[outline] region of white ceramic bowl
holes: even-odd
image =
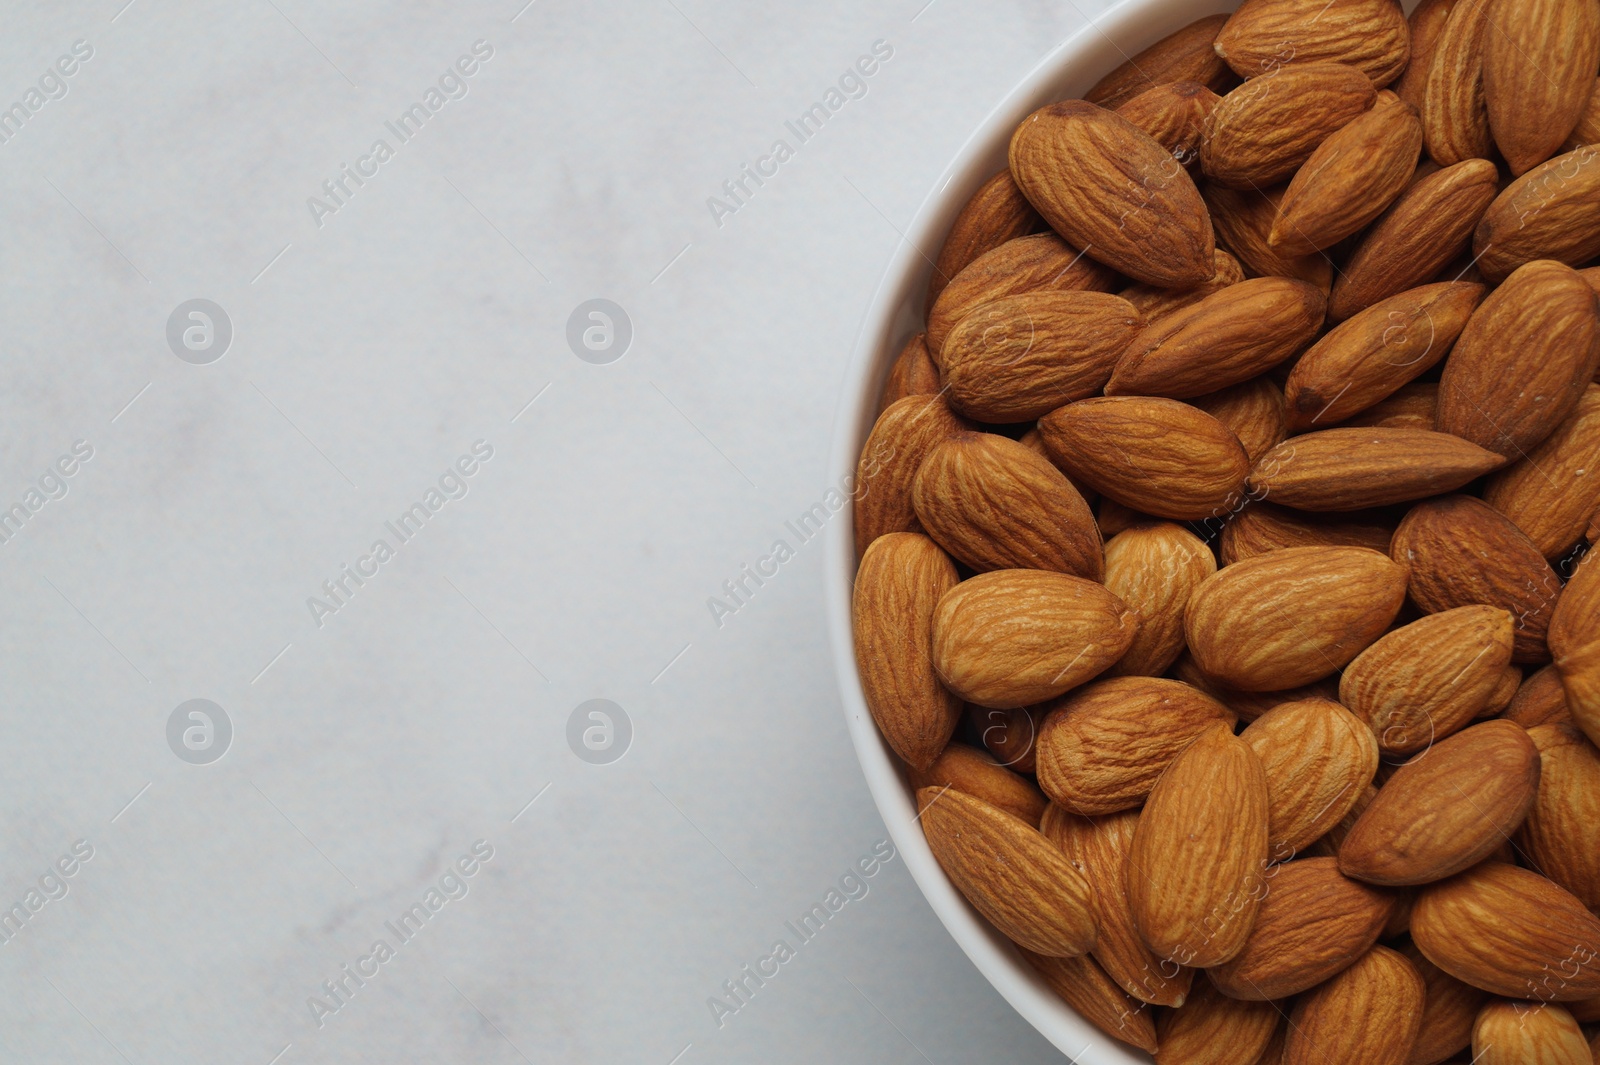
[[[1190,22],[1238,6],[1225,0],[1125,0],[1049,53],[979,125],[921,207],[883,277],[866,315],[849,368],[830,460],[831,484],[852,473],[870,428],[888,369],[906,340],[922,328],[923,301],[931,265],[957,213],[983,181],[1005,166],[1010,133],[1029,112],[1054,100],[1079,96],[1121,62]],[[866,706],[854,659],[851,618],[851,589],[856,567],[851,520],[830,523],[825,568],[831,641],[851,736],[871,791],[895,843],[929,903],[960,946],[1009,1003],[1054,1044],[1081,1065],[1148,1065],[1150,1057],[1106,1035],[1066,1005],[1025,963],[1009,942],[972,909],[939,867],[916,820],[915,801],[898,761],[882,738]]]

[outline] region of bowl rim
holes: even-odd
[[[1043,56],[980,122],[925,197],[886,266],[860,326],[844,376],[844,391],[836,419],[828,468],[832,484],[852,483],[860,450],[873,423],[883,381],[902,344],[921,327],[921,305],[933,263],[924,250],[937,251],[957,213],[976,189],[1004,166],[1011,131],[1032,111],[1052,101],[1081,94],[1122,61],[1196,19],[1233,10],[1228,0],[1124,0],[1082,26]],[[1110,1037],[1064,1002],[1020,955],[1011,943],[976,912],[944,874],[921,831],[909,783],[867,709],[854,658],[850,595],[856,568],[852,494],[842,520],[829,523],[825,545],[824,576],[829,638],[849,732],[873,799],[905,864],[932,909],[965,953],[1001,995],[1049,1041],[1081,1065],[1149,1065],[1151,1057]]]

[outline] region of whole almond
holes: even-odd
[[[1322,337],[1293,365],[1284,386],[1291,430],[1300,431],[1334,425],[1386,398],[1445,358],[1484,295],[1484,286],[1462,282],[1424,285],[1395,295],[1357,313]]]
[[[1278,706],[1310,699],[1337,699],[1337,679],[1332,677],[1290,689],[1262,692],[1246,692],[1228,687],[1202,671],[1195,662],[1192,655],[1186,652],[1175,665],[1172,672],[1174,677],[1211,696],[1236,714],[1241,721],[1252,722]]]
[[[1142,130],[1186,166],[1193,166],[1198,158],[1203,138],[1210,127],[1210,117],[1220,98],[1206,86],[1194,81],[1179,81],[1152,87],[1115,108],[1116,112]]]
[[[1149,523],[1123,530],[1105,544],[1104,585],[1139,615],[1138,631],[1126,654],[1109,670],[1108,674],[1159,677],[1172,665],[1184,649],[1183,614],[1191,591],[1217,570],[1216,558],[1204,542],[1181,526],[1170,523]]]
[[[1216,105],[1200,154],[1200,165],[1208,179],[1230,188],[1249,189],[1272,185],[1289,179],[1327,137],[1372,106],[1376,93],[1364,71],[1338,62],[1310,62],[1278,67],[1233,89]]]
[[[1287,414],[1285,397],[1281,388],[1270,378],[1261,376],[1225,389],[1192,398],[1189,403],[1218,420],[1238,438],[1253,465],[1260,457],[1283,441],[1287,435]]]
[[[1378,104],[1328,137],[1291,179],[1268,238],[1270,244],[1287,256],[1303,255],[1329,248],[1364,228],[1386,210],[1411,182],[1424,139],[1416,108],[1397,101],[1391,105]]]
[[[1499,681],[1484,708],[1478,715],[1479,719],[1502,716],[1520,688],[1522,681],[1522,670],[1515,666],[1508,666],[1502,673]]]
[[[1493,150],[1482,78],[1485,38],[1495,0],[1458,0],[1435,41],[1420,109],[1428,155],[1443,168],[1468,159],[1489,157]]]
[[[1418,885],[1442,880],[1485,859],[1521,825],[1533,803],[1540,782],[1539,754],[1524,729],[1508,721],[1490,720],[1448,737],[1401,766],[1381,789],[1346,836],[1339,850],[1339,866],[1346,875],[1384,886]]]
[[[1188,644],[1200,668],[1227,685],[1247,691],[1275,691],[1315,681],[1342,668],[1381,634],[1398,613],[1406,592],[1406,570],[1374,550],[1352,547],[1299,547],[1274,551],[1227,566],[1205,581],[1192,596],[1184,619]]]
[[[1036,744],[1039,722],[1043,717],[1032,708],[1024,707],[1006,709],[983,707],[972,704],[967,707],[968,720],[984,746],[999,764],[1020,773],[1031,775],[1036,771]]]
[[[1233,190],[1208,184],[1204,197],[1211,214],[1217,240],[1237,257],[1250,275],[1291,277],[1306,281],[1325,293],[1330,291],[1333,280],[1333,267],[1330,259],[1321,253],[1304,256],[1286,256],[1268,242],[1286,184],[1265,190]]]
[[[1567,704],[1573,721],[1592,741],[1600,745],[1600,560],[1600,554],[1591,552],[1577,568],[1557,603],[1549,629],[1549,647],[1562,680]]]
[[[925,342],[925,334],[919,333],[910,338],[892,365],[885,383],[878,412],[879,416],[895,402],[912,395],[930,395],[938,393],[941,387],[938,368],[932,361]]]
[[[1024,119],[1010,141],[1010,166],[1019,187],[1054,230],[1094,259],[1137,281],[1175,287],[1206,282],[1215,272],[1213,233],[1203,202],[1187,172],[1160,145],[1127,119],[1088,102],[1067,100],[1048,105]]]
[[[1286,547],[1325,546],[1366,547],[1387,555],[1393,528],[1377,520],[1358,516],[1330,516],[1303,514],[1268,502],[1256,502],[1232,518],[1222,530],[1219,548],[1223,565],[1231,565],[1244,559]]]
[[[1401,953],[1377,945],[1350,966],[1298,1000],[1290,1017],[1284,1056],[1284,1065],[1322,1065],[1329,1048],[1338,1047],[1339,1060],[1372,1065],[1407,1065],[1419,1035],[1425,990],[1421,977]]]
[[[1319,985],[1358,961],[1376,942],[1396,901],[1393,894],[1344,877],[1332,858],[1308,858],[1280,864],[1269,871],[1265,896],[1243,950],[1230,961],[1207,971],[1208,978],[1227,996],[1248,1001],[1267,1001],[1286,998]]]
[[[1213,42],[1228,17],[1225,13],[1205,17],[1189,24],[1127,60],[1099,81],[1084,97],[1090,102],[1113,110],[1130,99],[1156,86],[1181,81],[1198,82],[1219,93],[1235,81],[1232,73],[1213,49]]]
[[[1583,1032],[1569,1011],[1557,1005],[1546,1003],[1514,1002],[1499,1000],[1485,1004],[1476,1018],[1472,1033],[1473,1061],[1478,1065],[1592,1065],[1593,1059]]]
[[[1375,734],[1380,751],[1389,756],[1408,756],[1464,728],[1488,706],[1511,659],[1514,627],[1510,613],[1493,606],[1469,605],[1429,615],[1384,635],[1347,666],[1340,681],[1340,700]]]
[[[1267,861],[1267,797],[1264,773],[1256,755],[1222,723],[1206,729],[1184,749],[1161,776],[1140,814],[1128,860],[1127,889],[1134,920],[1144,942],[1158,956],[1184,966],[1207,967],[1225,962],[1241,952],[1265,890],[1263,875]]]
[[[1483,47],[1483,82],[1489,122],[1494,140],[1514,175],[1520,175],[1555,154],[1575,128],[1586,107],[1600,62],[1600,5],[1568,0],[1496,0]]]
[[[1244,0],[1216,38],[1216,50],[1239,75],[1249,78],[1261,75],[1286,62],[1301,63],[1329,60],[1359,67],[1379,89],[1399,76],[1409,57],[1409,33],[1404,14],[1397,5],[1381,0],[1321,0]]]
[[[1155,1052],[1156,1065],[1254,1065],[1269,1047],[1280,1022],[1280,1010],[1272,1003],[1242,1001],[1222,995],[1209,981],[1202,979],[1195,983],[1191,996],[1183,1009],[1163,1012],[1156,1022],[1160,1048]]]
[[[1088,955],[1072,958],[1048,958],[1020,949],[1022,956],[1067,1004],[1113,1038],[1150,1053],[1155,1053],[1157,1043],[1152,1012],[1146,1005],[1132,998]]]
[[[1436,415],[1438,388],[1437,382],[1408,384],[1387,399],[1341,423],[1346,427],[1362,426],[1425,429],[1433,430]]]
[[[1193,739],[1219,722],[1231,726],[1236,718],[1231,711],[1207,695],[1176,680],[1148,677],[1121,677],[1099,680],[1065,696],[1046,715],[1038,741],[1036,763],[1040,787],[1065,812],[1083,816],[1098,816],[1136,808],[1145,800],[1165,770]]]
[[[1436,427],[1513,459],[1521,458],[1549,436],[1572,412],[1595,375],[1600,355],[1600,323],[1593,290],[1568,266],[1543,259],[1521,267],[1484,300],[1468,322],[1446,364],[1441,378]]]
[[[935,261],[924,306],[930,309],[950,280],[975,259],[1011,240],[1033,232],[1042,222],[1016,185],[1007,167],[982,184],[956,217]]]
[[[967,422],[952,412],[941,395],[910,396],[894,403],[879,416],[865,442],[852,487],[856,552],[860,557],[874,539],[891,532],[915,531],[918,527],[911,496],[912,483],[922,460],[937,444],[963,430]]]
[[[1199,302],[1214,293],[1245,279],[1243,269],[1236,258],[1225,250],[1217,249],[1214,254],[1216,273],[1211,280],[1184,289],[1174,289],[1142,284],[1131,285],[1118,294],[1135,306],[1146,326],[1176,311]]]
[[[1232,285],[1141,330],[1126,347],[1105,387],[1107,395],[1157,395],[1182,399],[1207,394],[1257,376],[1304,349],[1316,335],[1323,321],[1325,298],[1317,288],[1299,280],[1265,276]]]
[[[1044,956],[1073,957],[1086,953],[1095,943],[1097,932],[1087,883],[1066,858],[1033,826],[978,799],[952,789],[924,788],[917,794],[923,828],[932,851],[949,878],[980,914],[1018,945]]]
[[[1600,502],[1600,385],[1588,384],[1575,408],[1555,430],[1525,457],[1489,479],[1484,490],[1485,502],[1511,519],[1549,559],[1560,558],[1583,539],[1590,520]]]
[[[1467,159],[1414,181],[1361,237],[1333,283],[1328,309],[1330,319],[1342,320],[1431,279],[1470,247],[1473,233],[1499,191],[1497,169],[1485,159]]]
[[[962,432],[935,447],[924,460],[913,483],[913,503],[923,529],[955,558],[979,572],[1003,569],[1043,569],[1100,580],[1104,569],[1101,537],[1089,507],[1069,481],[1050,462],[1021,443],[990,433]]]
[[[982,573],[959,584],[944,595],[933,615],[932,660],[940,678],[953,693],[984,706],[1010,708],[1041,702],[1091,679],[1121,657],[1131,642],[1137,625],[1135,614],[1099,583],[1051,571],[1012,569]]]
[[[1565,693],[1559,672],[1553,664],[1535,671],[1521,683],[1512,700],[1502,716],[1528,729],[1547,724],[1572,724],[1572,719],[1566,703]]]
[[[1586,145],[1540,164],[1505,187],[1484,214],[1474,235],[1473,250],[1480,270],[1486,278],[1497,283],[1525,264],[1544,258],[1579,266],[1600,255],[1600,152],[1600,145]]]
[[[1039,430],[1052,459],[1073,479],[1124,505],[1157,517],[1190,520],[1228,512],[1237,501],[1248,472],[1248,458],[1237,438],[1217,420],[1190,405],[1166,398],[1120,396],[1088,399],[1069,404],[1039,419]]]
[[[1414,506],[1399,525],[1391,542],[1390,555],[1410,569],[1409,597],[1426,613],[1435,613],[1470,604],[1494,605],[1511,613],[1515,623],[1512,663],[1525,664],[1547,662],[1546,634],[1561,593],[1561,581],[1534,544],[1506,518],[1476,498],[1458,495],[1429,500]]]
[[[1053,804],[1046,810],[1040,831],[1058,846],[1088,883],[1100,933],[1092,954],[1105,970],[1129,995],[1151,1004],[1178,1007],[1184,1004],[1192,982],[1193,970],[1173,966],[1148,950],[1135,928],[1125,888],[1126,865],[1139,815],[1134,809],[1097,818],[1078,817]]]
[[[1038,827],[1048,801],[1032,782],[1002,766],[986,751],[953,741],[926,770],[913,769],[909,775],[912,786],[919,795],[936,795],[947,787],[979,799],[1034,826]]]
[[[1454,490],[1505,463],[1500,455],[1448,433],[1417,429],[1340,427],[1292,437],[1263,456],[1251,473],[1248,484],[1252,494],[1290,507],[1314,511],[1348,511],[1419,499]]]
[[[1408,20],[1410,44],[1410,59],[1405,70],[1393,87],[1399,98],[1419,108],[1423,108],[1426,83],[1435,45],[1457,0],[1423,0],[1412,11]]]
[[[931,619],[942,594],[955,587],[958,579],[953,563],[930,539],[915,533],[890,533],[875,539],[864,555],[856,577],[853,596],[854,639],[859,673],[867,705],[888,743],[900,757],[917,769],[927,767],[937,758],[954,732],[962,706],[940,683],[933,669],[931,654]]]
[[[1464,983],[1444,972],[1426,958],[1413,942],[1407,941],[1397,948],[1404,954],[1425,982],[1425,998],[1419,1034],[1410,1059],[1411,1065],[1436,1065],[1470,1046],[1473,1026],[1480,1008],[1489,997],[1487,992]]]
[[[1269,857],[1274,861],[1287,861],[1319,838],[1340,821],[1372,781],[1378,766],[1379,751],[1370,730],[1339,703],[1324,699],[1308,699],[1282,704],[1261,715],[1240,734],[1261,762],[1266,777],[1269,806]],[[1271,992],[1264,997],[1281,997]]]
[[[1571,724],[1548,724],[1529,729],[1529,736],[1539,751],[1541,768],[1539,792],[1518,837],[1518,845],[1530,860],[1530,864],[1592,909],[1600,909],[1600,752]]]
[[[1033,420],[1064,404],[1098,394],[1142,322],[1130,303],[1107,293],[1080,291],[1035,291],[1003,297],[973,309],[951,328],[945,339],[940,362],[951,407],[983,423],[1012,423]]]

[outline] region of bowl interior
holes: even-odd
[[[1192,21],[1237,6],[1220,0],[1126,0],[1079,31],[1042,59],[979,125],[918,211],[888,267],[866,315],[848,371],[830,462],[831,484],[852,473],[872,423],[887,370],[903,344],[923,326],[923,300],[932,261],[957,213],[980,184],[1005,166],[1010,133],[1029,112],[1054,100],[1079,96],[1124,60]],[[1064,1003],[1036,974],[1010,943],[971,908],[938,866],[917,822],[914,798],[897,758],[884,742],[866,706],[854,660],[850,599],[856,564],[851,520],[829,525],[825,578],[831,643],[852,739],[871,791],[895,843],[928,902],[964,951],[1010,1004],[1057,1047],[1082,1065],[1133,1065],[1151,1062],[1149,1056],[1106,1035]]]

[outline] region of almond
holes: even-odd
[[[1560,675],[1553,663],[1538,670],[1521,683],[1510,704],[1502,716],[1528,729],[1547,724],[1571,724],[1572,720],[1566,701]]]
[[[1350,810],[1320,839],[1316,841],[1307,851],[1309,856],[1337,858],[1338,850],[1349,831],[1378,793],[1379,787],[1370,785],[1363,790]],[[1384,763],[1380,762],[1380,771],[1389,767]]]
[[[1196,982],[1190,998],[1182,1010],[1163,1012],[1156,1025],[1160,1048],[1155,1054],[1156,1065],[1253,1065],[1270,1044],[1279,1025],[1280,1013],[1275,1004],[1241,1001],[1224,996],[1205,980]]]
[[[1562,679],[1567,704],[1574,723],[1595,743],[1600,743],[1600,560],[1600,554],[1591,552],[1577,568],[1557,603],[1549,629],[1549,646]]]
[[[1232,285],[1143,329],[1128,344],[1105,387],[1107,395],[1157,395],[1182,399],[1207,394],[1255,377],[1304,349],[1316,335],[1323,321],[1325,297],[1311,284],[1287,278],[1263,277]]]
[[[1079,400],[1040,418],[1039,429],[1053,460],[1077,483],[1084,483],[1117,502],[1154,516],[1184,520],[1226,513],[1238,498],[1248,471],[1248,459],[1237,438],[1215,419],[1190,405],[1164,398],[1121,396]]]
[[[1454,490],[1505,463],[1501,455],[1447,433],[1416,429],[1339,427],[1292,437],[1265,455],[1251,472],[1248,484],[1251,493],[1297,509],[1317,511],[1348,511],[1419,499]]]
[[[1466,159],[1413,182],[1360,238],[1333,284],[1328,310],[1331,320],[1344,320],[1366,308],[1430,280],[1470,247],[1473,233],[1499,191],[1498,173],[1493,163],[1483,159]]]
[[[1337,695],[1337,679],[1330,677],[1314,683],[1293,688],[1264,692],[1244,692],[1230,688],[1200,670],[1190,653],[1185,653],[1174,666],[1173,673],[1176,678],[1206,693],[1230,709],[1243,721],[1252,722],[1271,710],[1284,704],[1309,699],[1335,699]]]
[[[1377,945],[1346,969],[1299,999],[1290,1017],[1284,1057],[1284,1065],[1324,1065],[1329,1048],[1338,1048],[1339,1060],[1372,1065],[1407,1065],[1419,1034],[1425,991],[1422,979],[1402,954]]]
[[[1494,0],[1461,0],[1453,8],[1434,45],[1420,109],[1428,154],[1443,168],[1471,158],[1488,158],[1493,150],[1482,78],[1485,38]]]
[[[1131,642],[1138,622],[1132,612],[1103,586],[1081,578],[1045,571],[1012,569],[979,574],[945,593],[933,615],[932,660],[941,680],[958,696],[987,707],[1010,708],[1041,702],[1089,680],[1120,658]]]
[[[1375,733],[1379,749],[1387,756],[1408,756],[1465,727],[1489,705],[1511,659],[1514,627],[1510,613],[1493,606],[1469,605],[1430,615],[1386,634],[1347,666],[1340,682],[1340,700]]]
[[[1150,515],[1137,512],[1111,499],[1100,498],[1097,511],[1097,520],[1104,536],[1111,537],[1136,525],[1153,523],[1156,519]]]
[[[1127,60],[1099,81],[1084,97],[1090,102],[1114,109],[1135,96],[1159,85],[1180,81],[1194,81],[1220,92],[1236,79],[1213,49],[1213,42],[1229,16],[1218,13],[1193,22]]]
[[[1262,191],[1238,191],[1212,185],[1205,190],[1205,199],[1211,214],[1217,240],[1236,256],[1251,275],[1291,277],[1306,281],[1325,293],[1332,287],[1333,269],[1331,261],[1321,253],[1297,257],[1285,255],[1269,244],[1269,237],[1286,185]]]
[[[1138,631],[1126,654],[1107,672],[1113,675],[1162,676],[1184,649],[1183,613],[1191,592],[1217,569],[1215,556],[1201,539],[1173,523],[1151,523],[1132,527],[1117,534],[1105,546],[1104,585],[1139,615]]]
[[[1094,946],[1097,934],[1087,883],[1058,850],[1033,826],[980,800],[953,789],[924,788],[917,795],[924,832],[936,858],[952,882],[980,914],[1011,940],[1030,951],[1050,957],[1076,957]]]
[[[1433,429],[1436,416],[1438,385],[1430,382],[1407,385],[1392,396],[1342,423],[1346,427],[1364,426],[1425,429]]]
[[[1009,241],[1035,231],[1043,223],[1016,185],[1008,169],[1003,169],[983,183],[955,218],[937,257],[930,277],[925,307],[931,308],[950,280],[977,258]]]
[[[878,412],[880,416],[893,403],[908,396],[937,394],[941,388],[938,368],[932,361],[925,344],[925,334],[919,332],[908,341],[890,368],[884,387]]]
[[[914,531],[918,527],[911,496],[912,481],[924,457],[936,444],[962,430],[967,423],[951,411],[942,396],[910,396],[893,403],[879,416],[865,442],[852,487],[855,541],[858,557],[876,537],[892,532]]]
[[[1410,43],[1410,59],[1405,70],[1393,87],[1400,99],[1419,108],[1423,106],[1427,78],[1434,48],[1456,0],[1423,0],[1413,10],[1408,19]]]
[[[1112,1038],[1153,1054],[1157,1047],[1152,1011],[1142,1003],[1130,997],[1110,978],[1093,958],[1086,955],[1074,958],[1048,958],[1022,949],[1020,953],[1062,1000]]]
[[[1483,286],[1464,282],[1423,285],[1384,300],[1354,315],[1313,344],[1292,367],[1284,387],[1292,431],[1331,426],[1377,403],[1434,366],[1447,354],[1486,292]]]
[[[1126,866],[1139,814],[1133,810],[1092,819],[1069,813],[1052,804],[1045,813],[1041,831],[1064,853],[1089,884],[1100,935],[1092,952],[1105,971],[1131,996],[1156,1005],[1182,1006],[1189,992],[1194,971],[1173,965],[1148,951],[1135,928],[1125,889]]]
[[[1240,736],[1261,761],[1266,778],[1269,809],[1269,858],[1285,862],[1334,827],[1353,806],[1373,779],[1378,766],[1378,748],[1369,729],[1343,706],[1330,700],[1313,698],[1281,704],[1259,716]],[[1228,985],[1218,984],[1231,995],[1236,993]],[[1262,997],[1277,998],[1282,995],[1272,992]]]
[[[1188,644],[1200,668],[1229,686],[1248,691],[1273,691],[1308,683],[1341,669],[1384,631],[1399,611],[1406,590],[1406,570],[1372,549],[1348,547],[1298,547],[1269,552],[1225,567],[1198,588],[1188,604],[1185,621]]]
[[[1252,464],[1268,451],[1283,441],[1287,434],[1287,412],[1284,392],[1269,378],[1263,376],[1211,393],[1190,399],[1192,405],[1217,419],[1238,438]]]
[[[1053,229],[1092,258],[1140,282],[1175,287],[1198,284],[1214,275],[1214,244],[1210,221],[1196,187],[1181,165],[1143,131],[1123,117],[1083,100],[1052,103],[1028,116],[1015,131],[1010,144],[1010,167],[1019,187]]]
[[[1230,961],[1206,972],[1212,983],[1230,997],[1250,1001],[1271,1001],[1309,990],[1352,965],[1375,944],[1396,901],[1393,894],[1343,877],[1332,858],[1309,858],[1278,865],[1268,872],[1268,888],[1243,951]]]
[[[1578,147],[1600,141],[1600,78],[1590,86],[1590,92],[1583,112],[1575,128],[1563,147],[1563,151],[1569,151]]]
[[[1411,1065],[1435,1065],[1470,1046],[1473,1024],[1482,1005],[1489,998],[1488,993],[1464,983],[1442,971],[1424,956],[1414,943],[1409,941],[1398,947],[1425,982],[1425,997],[1419,1034],[1410,1059]]]
[[[1177,680],[1146,677],[1120,677],[1097,681],[1065,696],[1045,717],[1037,745],[1037,769],[1040,786],[1066,812],[1083,816],[1096,816],[1136,808],[1145,800],[1165,770],[1193,739],[1219,722],[1231,726],[1236,718],[1231,711],[1207,695]]]
[[[1519,176],[1556,153],[1575,128],[1586,107],[1600,64],[1600,5],[1568,0],[1496,0],[1483,44],[1483,82],[1490,129],[1513,174]]]
[[[1245,0],[1229,19],[1215,41],[1216,52],[1242,77],[1256,77],[1288,62],[1301,63],[1329,60],[1359,67],[1379,89],[1399,76],[1409,57],[1409,33],[1404,14],[1396,4],[1380,0]]]
[[[1267,502],[1257,502],[1235,516],[1223,529],[1219,546],[1223,565],[1231,565],[1244,559],[1286,547],[1323,546],[1366,547],[1387,555],[1393,528],[1376,520],[1355,516],[1336,518],[1298,513]]]
[[[1142,130],[1186,166],[1192,166],[1198,158],[1201,146],[1212,112],[1220,98],[1206,86],[1194,81],[1178,81],[1153,87],[1115,108],[1116,112]]]
[[[1485,212],[1474,235],[1473,248],[1478,267],[1487,279],[1498,282],[1526,263],[1547,258],[1571,265],[1582,265],[1600,254],[1600,159],[1600,145],[1586,145],[1537,166],[1506,186]]]
[[[1541,768],[1538,794],[1519,835],[1518,843],[1533,867],[1577,897],[1591,909],[1600,909],[1600,754],[1576,727],[1562,723],[1532,727],[1527,734],[1539,751]]]
[[[1189,288],[1172,289],[1149,285],[1137,284],[1125,289],[1119,294],[1133,305],[1147,325],[1183,308],[1199,302],[1210,295],[1245,279],[1244,272],[1237,259],[1225,250],[1217,249],[1214,254],[1215,276],[1210,280]]]
[[[1424,612],[1434,613],[1474,603],[1499,607],[1513,614],[1515,628],[1512,662],[1522,664],[1548,661],[1546,636],[1561,589],[1560,580],[1534,544],[1507,519],[1478,499],[1465,496],[1451,496],[1419,503],[1402,520],[1391,543],[1391,557],[1410,568],[1409,596]]]
[[[1595,374],[1600,354],[1600,324],[1593,290],[1568,266],[1545,260],[1523,265],[1483,301],[1462,332],[1441,376],[1436,427],[1516,460],[1548,437],[1573,411]]]
[[[915,533],[891,533],[875,539],[862,558],[853,593],[853,625],[858,668],[867,705],[884,736],[895,753],[915,768],[928,767],[945,747],[959,719],[961,703],[941,685],[933,669],[931,655],[931,619],[942,594],[957,586],[955,566],[930,539]]]
[[[913,769],[909,775],[912,786],[919,795],[936,795],[945,788],[951,788],[978,799],[1031,825],[1038,826],[1047,804],[1045,797],[1031,782],[999,764],[988,752],[960,743],[951,743],[926,770]]]
[[[1522,670],[1515,666],[1509,666],[1502,672],[1499,682],[1491,694],[1489,701],[1478,715],[1479,719],[1501,716],[1511,703],[1522,682]]]
[[[1484,1005],[1477,1017],[1472,1032],[1473,1061],[1478,1065],[1592,1065],[1593,1059],[1583,1032],[1569,1011],[1559,1006],[1547,1003],[1493,1001]]]
[[[1418,885],[1442,880],[1485,859],[1523,822],[1534,800],[1540,777],[1538,752],[1524,729],[1510,722],[1493,719],[1448,737],[1401,766],[1383,787],[1346,836],[1339,850],[1339,866],[1346,875],[1384,886]]]
[[[1307,160],[1323,140],[1372,106],[1376,93],[1364,71],[1338,62],[1310,62],[1278,67],[1235,88],[1217,103],[1200,154],[1200,164],[1208,179],[1230,188],[1251,189],[1286,181]]]
[[[1170,764],[1157,783],[1139,817],[1128,862],[1127,889],[1135,922],[1146,945],[1158,956],[1181,965],[1209,967],[1229,960],[1242,950],[1266,887],[1262,876],[1267,862],[1267,797],[1264,773],[1256,755],[1222,723],[1207,728]]]
[[[1043,717],[1028,707],[1002,709],[969,705],[967,709],[968,720],[983,744],[999,764],[1023,774],[1033,775],[1036,769],[1035,751],[1039,719]]]
[[[942,350],[948,333],[960,320],[979,306],[1008,296],[1037,291],[1109,291],[1116,283],[1114,274],[1049,232],[1018,237],[986,252],[964,267],[945,287],[928,312],[926,343],[935,365],[943,366]]]
[[[1098,394],[1142,323],[1131,303],[1111,294],[1083,291],[1037,291],[1003,297],[973,309],[949,330],[942,349],[941,365],[951,407],[972,418],[987,423],[1012,423],[1033,420],[1066,403]]]
[[[1573,412],[1541,443],[1525,457],[1489,479],[1484,491],[1484,501],[1511,519],[1549,559],[1558,559],[1584,539],[1590,518],[1600,506],[1600,385],[1588,384]]]
[[[1416,108],[1397,101],[1388,107],[1380,103],[1325,139],[1288,184],[1267,240],[1284,255],[1304,255],[1329,248],[1364,228],[1386,210],[1411,182],[1424,139]]]

